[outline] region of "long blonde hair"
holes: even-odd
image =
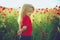
[[[24,13],[28,10],[30,9],[28,8],[33,8],[34,11],[34,7],[30,4],[24,4],[21,9],[20,14],[19,12],[18,23],[21,24],[22,23],[22,19],[25,15],[27,13]]]

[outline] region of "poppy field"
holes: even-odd
[[[39,8],[35,10],[35,12],[31,16],[32,23],[33,25],[32,26],[33,26],[33,33],[32,33],[32,38],[33,38],[33,40],[55,40],[57,36],[56,35],[57,35],[57,32],[60,32],[60,27],[58,31],[57,28],[56,29],[54,29],[56,24],[53,23],[56,21],[54,20],[55,15],[59,18],[59,25],[60,25],[60,6],[57,6],[53,8],[45,8],[45,9],[44,8]],[[18,40],[18,37],[16,36],[17,31],[19,27],[17,22],[17,19],[18,19],[18,13],[20,12],[17,9],[14,9],[14,8],[6,8],[6,7],[0,6],[0,40]],[[55,19],[58,20],[58,19]],[[54,34],[54,35],[53,35]],[[53,37],[54,36],[54,37]]]

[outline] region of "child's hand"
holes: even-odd
[[[20,28],[17,33],[18,37],[19,36],[22,34],[22,30]]]

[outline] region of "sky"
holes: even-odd
[[[9,9],[9,7],[13,8],[17,8],[22,7],[23,4],[31,4],[36,8],[51,8],[56,6],[56,5],[60,6],[60,0],[0,0],[0,6],[8,7]]]

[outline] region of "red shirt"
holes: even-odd
[[[23,33],[22,31],[22,36],[32,36],[32,24],[30,19],[29,16],[25,15],[23,18],[21,28],[24,26],[28,27],[27,28]]]

